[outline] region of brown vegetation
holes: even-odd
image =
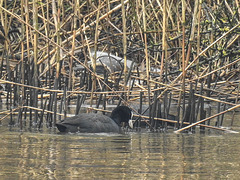
[[[97,104],[97,109],[101,102],[105,106],[108,99],[117,99],[119,104],[123,103],[129,105],[137,115],[154,130],[168,125],[164,122],[176,123],[175,128],[180,128],[190,123],[194,123],[202,119],[201,128],[214,126],[219,127],[223,125],[223,112],[230,112],[226,109],[235,110],[238,106],[239,87],[240,35],[240,10],[238,0],[228,1],[222,1],[198,0],[194,1],[184,0],[180,1],[172,0],[153,0],[115,1],[107,0],[91,1],[71,0],[67,1],[57,0],[10,1],[2,0],[0,6],[1,28],[0,35],[0,66],[1,84],[7,84],[3,92],[12,115],[13,110],[18,111],[18,121],[22,129],[27,112],[30,112],[30,125],[42,126],[44,114],[47,114],[46,121],[49,126],[53,126],[59,118],[57,114],[67,114],[67,106],[73,99],[77,99],[77,114],[82,103]],[[119,70],[113,72],[106,66],[101,66],[102,74],[98,72],[99,65],[98,60],[97,51],[103,51],[123,58],[123,64]],[[211,117],[211,110],[207,112],[203,105],[207,103],[217,103],[219,115],[215,122],[211,124],[206,117]],[[140,116],[143,111],[135,110],[133,104],[138,103],[140,107],[146,101],[150,112],[147,117]],[[169,110],[172,103],[177,103],[176,121],[169,120]],[[127,62],[133,61],[134,65],[127,66]],[[62,104],[58,108],[58,101]],[[233,126],[233,121],[228,126]],[[206,121],[208,125],[202,124]],[[11,108],[14,104],[15,109]]]

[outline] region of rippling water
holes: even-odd
[[[10,131],[5,127],[0,127],[0,179],[239,179],[240,169],[240,134],[217,133],[189,134],[161,133],[149,133],[145,132],[137,133],[130,133],[122,135],[116,134],[59,134],[55,132],[22,132]]]

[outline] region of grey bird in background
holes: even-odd
[[[103,73],[103,66],[105,69],[106,67],[108,71],[112,73],[117,71],[121,71],[124,67],[124,59],[121,57],[116,56],[106,52],[97,51],[96,54],[96,72],[99,73]],[[132,63],[134,63],[133,61],[129,60],[127,60],[127,66],[128,70],[130,68]],[[91,50],[91,58],[94,58],[95,54],[95,51],[93,50]],[[92,63],[93,62],[89,61],[89,65],[92,65]]]

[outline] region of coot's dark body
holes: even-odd
[[[111,116],[109,117],[102,114],[96,113],[83,113],[76,116],[70,117],[69,117],[65,119],[59,123],[55,124],[60,132],[73,132],[90,133],[111,132],[120,133],[121,131],[121,122],[125,122],[128,123],[131,118],[132,114],[130,109],[128,107],[124,106],[119,106],[113,110]]]

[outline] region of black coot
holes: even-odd
[[[110,117],[106,116],[102,114],[92,113],[84,113],[71,117],[65,119],[59,123],[55,123],[57,127],[60,132],[77,132],[90,133],[109,132],[113,132],[120,133],[121,131],[121,122],[129,123],[129,125],[132,129],[132,119],[131,121],[132,114],[131,110],[126,106],[119,106],[113,110]]]

